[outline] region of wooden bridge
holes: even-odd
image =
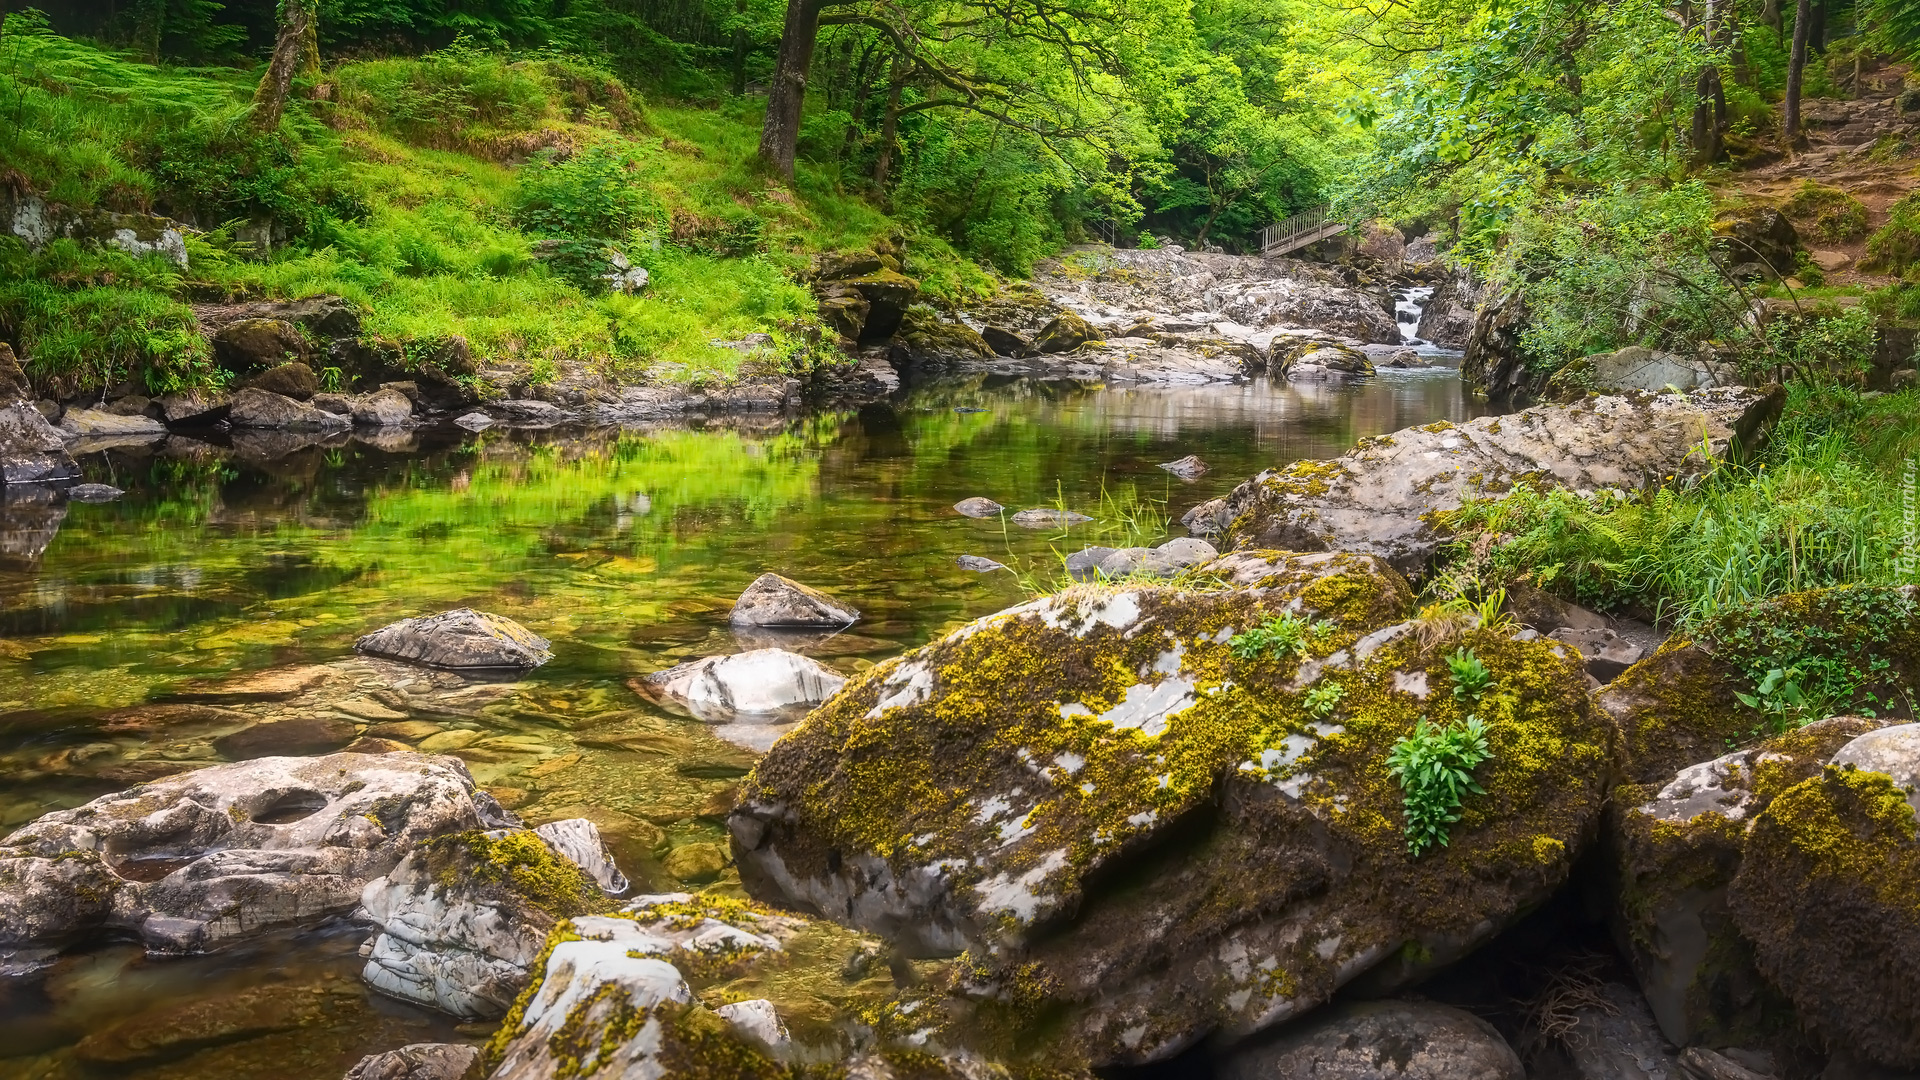
[[[1301,212],[1264,228],[1262,232],[1261,254],[1269,258],[1284,255],[1321,240],[1337,235],[1348,228],[1347,223],[1332,217],[1329,206],[1324,205]]]

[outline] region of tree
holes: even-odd
[[[251,122],[258,131],[271,131],[277,129],[281,121],[294,76],[318,66],[316,0],[281,0],[276,41],[267,69],[254,94]]]
[[[1790,57],[1784,97],[1784,110],[1783,127],[1786,140],[1796,146],[1803,144],[1804,138],[1801,128],[1800,106],[1811,24],[1811,0],[1797,0]]]

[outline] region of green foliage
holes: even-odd
[[[1442,727],[1431,725],[1426,717],[1420,718],[1411,734],[1395,743],[1387,759],[1388,770],[1402,788],[1409,855],[1417,857],[1435,845],[1448,846],[1450,826],[1460,820],[1460,809],[1466,794],[1484,794],[1484,790],[1472,777],[1473,770],[1491,757],[1483,722],[1473,715]]]
[[[1869,369],[1875,354],[1878,336],[1874,314],[1864,307],[1835,308],[1816,304],[1802,314],[1780,314],[1768,320],[1762,340],[1764,350],[1750,353],[1747,364],[1756,380],[1783,379],[1789,374],[1811,384],[1854,383]]]
[[[1819,619],[1784,617],[1755,603],[1733,607],[1701,626],[1701,635],[1713,641],[1716,655],[1740,668],[1754,689],[1737,695],[1743,703],[1762,713],[1762,725],[1754,735],[1778,734],[1806,723],[1841,714],[1881,716],[1904,704],[1874,690],[1887,687],[1894,666],[1884,647],[1920,617],[1920,605],[1903,588],[1866,586],[1843,590],[1829,597]]]
[[[1330,716],[1344,696],[1344,686],[1337,681],[1327,680],[1309,689],[1304,698],[1304,706],[1309,716],[1322,721]]]
[[[66,239],[55,240],[36,255],[12,237],[0,238],[0,330],[9,331],[26,360],[25,369],[36,384],[72,392],[80,388],[110,384],[132,377],[142,379],[152,393],[170,392],[211,381],[215,370],[191,308],[171,296],[181,285],[177,270],[161,256],[138,258],[114,250],[92,251]]]
[[[1782,211],[1796,222],[1802,234],[1826,242],[1847,243],[1858,239],[1866,233],[1867,215],[1865,206],[1844,191],[1807,180],[1781,206]]]
[[[1903,197],[1889,208],[1889,221],[1869,238],[1863,268],[1876,272],[1904,275],[1920,263],[1920,192]]]
[[[1452,692],[1455,699],[1468,704],[1477,704],[1481,698],[1491,687],[1493,679],[1492,672],[1470,649],[1462,647],[1445,657],[1453,685]]]
[[[1277,658],[1306,657],[1312,644],[1330,635],[1333,629],[1330,624],[1286,612],[1268,618],[1258,626],[1234,635],[1229,642],[1232,655],[1241,660],[1256,660],[1265,657]]]
[[[664,213],[640,181],[646,169],[649,152],[657,149],[624,141],[599,142],[564,158],[546,150],[522,170],[513,208],[515,221],[522,229],[553,241],[553,251],[546,260],[560,275],[583,291],[595,291],[610,268],[609,246],[650,225],[656,230],[664,226]]]

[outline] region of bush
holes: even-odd
[[[156,394],[210,384],[219,378],[191,308],[168,294],[180,284],[176,270],[160,256],[137,258],[116,251],[88,252],[70,240],[56,240],[37,256],[11,237],[0,241],[0,327],[9,331],[19,345],[27,372],[36,384],[65,394],[138,376]]]
[[[514,202],[514,220],[522,229],[552,241],[548,262],[557,273],[587,292],[601,288],[601,277],[609,271],[608,245],[648,225],[658,227],[664,216],[657,203],[639,182],[654,148],[611,138],[565,158],[549,150],[524,168]]]
[[[1862,268],[1874,272],[1903,275],[1920,262],[1920,192],[1904,196],[1889,209],[1889,222],[1868,238],[1867,259],[1863,260]]]
[[[299,150],[296,144],[281,133],[258,133],[238,118],[227,120],[204,118],[166,133],[148,150],[148,168],[162,192],[162,206],[175,216],[196,219],[208,227],[236,219],[273,221],[297,237],[313,236],[328,220],[360,218],[367,211],[329,164]]]

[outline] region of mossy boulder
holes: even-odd
[[[1796,669],[1798,684],[1819,716],[1856,712],[1889,715],[1907,708],[1903,690],[1920,682],[1920,588],[1859,586],[1807,591],[1735,607],[1705,623],[1689,637],[1672,639],[1595,695],[1595,706],[1616,727],[1615,770],[1619,783],[1664,783],[1681,768],[1718,756],[1730,743],[1748,740],[1809,717],[1770,713],[1746,704],[1740,695],[1754,697],[1769,671]]]
[[[908,308],[919,298],[920,283],[894,270],[883,268],[868,274],[846,279],[844,284],[865,299],[869,307],[858,340],[862,344],[884,342],[900,328]]]
[[[980,334],[964,323],[943,321],[926,305],[916,305],[908,310],[896,334],[889,359],[897,365],[933,367],[990,359],[995,353]]]
[[[1346,345],[1321,341],[1309,341],[1275,346],[1274,355],[1267,363],[1271,371],[1291,381],[1316,381],[1373,377],[1376,373],[1375,367],[1364,352]]]
[[[1204,568],[1218,588],[1073,588],[978,621],[857,679],[774,748],[749,777],[730,825],[742,878],[757,895],[884,934],[910,953],[964,954],[955,990],[1015,1027],[1049,1016],[1050,1041],[1094,1064],[1156,1061],[1215,1031],[1244,1035],[1310,1009],[1365,972],[1377,986],[1396,986],[1470,950],[1560,885],[1598,815],[1606,743],[1591,720],[1577,658],[1557,644],[1474,628],[1456,641],[1444,629],[1404,621],[1413,604],[1403,578],[1369,556],[1241,554]],[[1474,707],[1488,725],[1493,756],[1476,775],[1487,791],[1468,800],[1447,847],[1416,858],[1407,854],[1401,796],[1384,759],[1422,717],[1452,723],[1470,710],[1449,691],[1443,652],[1469,645],[1495,673],[1495,688]],[[1304,636],[1304,651],[1253,648],[1235,636],[1283,612],[1326,628]],[[1337,704],[1314,708],[1306,695],[1338,683]]]
[[[1915,787],[1920,784],[1920,725],[1903,725],[1867,734],[1842,748],[1823,772],[1780,793],[1755,822],[1749,834],[1745,858],[1729,892],[1729,905],[1741,933],[1752,943],[1760,970],[1789,998],[1799,1017],[1825,1042],[1892,1069],[1920,1069],[1920,843],[1915,820]]]
[[[1881,720],[1838,716],[1680,770],[1663,784],[1625,784],[1614,790],[1608,835],[1617,879],[1611,924],[1664,1035],[1676,1046],[1763,1046],[1798,1030],[1791,1005],[1755,967],[1751,945],[1740,934],[1727,907],[1727,891],[1742,865],[1749,828],[1781,792],[1820,773],[1833,754],[1855,737],[1885,725]]]
[[[1763,391],[1740,388],[1707,389],[1688,394],[1635,394],[1587,399],[1572,405],[1534,407],[1512,415],[1482,418],[1459,424],[1442,421],[1363,440],[1340,459],[1296,462],[1280,470],[1267,470],[1236,488],[1228,498],[1228,546],[1241,549],[1346,550],[1381,556],[1404,573],[1420,574],[1449,534],[1445,515],[1473,499],[1501,497],[1521,485],[1563,487],[1578,492],[1631,491],[1664,478],[1697,475],[1725,460],[1739,460],[1762,444],[1785,400],[1778,387]]]
[[[1069,352],[1097,337],[1097,331],[1082,317],[1070,311],[1062,311],[1059,315],[1044,325],[1034,338],[1034,348],[1041,353],[1052,353]]]

